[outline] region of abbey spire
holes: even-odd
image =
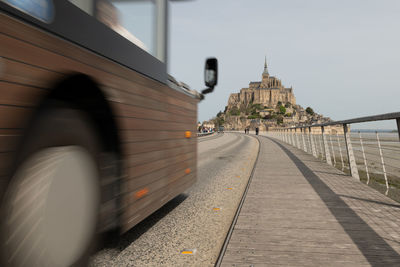
[[[263,76],[264,74],[269,75],[267,67],[266,55],[265,57],[265,61],[264,66]]]

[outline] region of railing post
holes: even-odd
[[[295,133],[295,132],[296,131],[294,127],[291,131],[292,133],[292,141],[293,141],[292,145],[295,146],[296,146]]]
[[[301,133],[303,145],[303,149],[306,153],[307,151],[307,149],[305,140],[304,136],[305,132],[305,128],[299,128],[301,129]]]
[[[291,145],[294,146],[295,146],[294,134],[293,133],[293,129],[292,127],[290,132],[291,134]]]
[[[360,180],[356,163],[354,156],[354,155],[350,138],[350,133],[349,133],[347,124],[343,124],[344,134],[346,146],[347,153],[349,161],[349,165],[351,176],[359,180]]]
[[[397,127],[399,139],[400,141],[400,118],[396,118]]]
[[[296,147],[297,147],[297,141],[296,132],[296,128],[292,129],[294,130],[293,133],[293,146]]]
[[[311,150],[309,146],[309,142],[307,130],[309,129],[306,127],[304,127],[303,130],[304,132],[305,144],[307,152],[308,153],[312,154],[311,153]]]
[[[321,135],[319,136],[319,140],[321,155],[321,160],[325,160],[324,159],[326,160],[325,149],[325,145],[323,139],[324,137],[321,130]]]
[[[342,152],[340,142],[338,133],[335,135],[337,135],[337,139],[339,150],[341,160],[342,170],[343,172],[344,170],[344,165]]]
[[[319,157],[318,144],[317,134],[315,134],[312,136],[314,141],[316,154],[316,158],[317,158]]]
[[[301,143],[299,137],[299,135],[297,133],[297,127],[296,130],[295,129],[296,133],[297,148],[300,149],[301,149]]]
[[[363,145],[362,138],[360,131],[357,133],[359,133],[360,143],[362,151],[364,162],[365,167],[366,171],[367,179],[367,185],[369,184],[370,178],[368,169],[367,162],[364,149]]]
[[[286,129],[285,132],[286,143],[289,143],[289,140],[288,129]]]
[[[311,127],[308,127],[309,133],[309,140],[311,148],[311,152],[314,157],[317,157],[316,153],[315,146],[312,136],[312,132]]]
[[[323,126],[321,126],[322,139],[324,147],[325,156],[326,162],[330,165],[332,165],[332,163],[330,155],[329,148],[325,133],[325,127]]]
[[[286,143],[289,143],[289,135],[288,131],[290,130],[286,129],[285,131],[286,137]]]
[[[302,136],[302,132],[301,128],[299,128],[299,132],[298,136],[299,142],[299,149],[303,150],[301,149],[303,149]]]
[[[285,129],[285,133],[286,137],[285,136],[286,140],[286,143],[289,143],[288,133],[288,129]]]
[[[299,134],[299,138],[300,142],[299,140],[300,148],[302,150],[304,150],[304,144],[302,136],[302,128],[299,128],[300,133]]]
[[[381,148],[380,141],[378,136],[378,132],[376,132],[376,136],[379,150],[382,166],[384,176],[387,190],[386,189],[385,195],[387,195],[389,190],[389,186],[387,177],[385,165],[383,157],[382,149]]]
[[[285,142],[288,143],[289,143],[288,133],[288,129],[285,129]]]
[[[332,129],[331,132],[329,136],[330,144],[331,144],[331,148],[333,159],[333,163],[335,167],[336,165],[336,159],[334,149],[332,139],[331,137],[332,133]]]

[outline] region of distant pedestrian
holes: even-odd
[[[259,128],[257,126],[255,129],[255,130],[257,136],[259,132]]]

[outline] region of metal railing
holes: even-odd
[[[197,133],[197,136],[200,137],[213,134],[216,132],[206,132],[204,133]]]
[[[391,113],[332,122],[327,123],[293,127],[289,128],[277,128],[267,132],[268,136],[273,137],[292,145],[318,158],[382,192],[400,202],[400,112]],[[396,120],[397,128],[397,132],[350,132],[350,125],[356,123],[380,121],[383,120]]]

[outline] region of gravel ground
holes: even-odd
[[[248,180],[257,155],[258,143],[253,137],[235,133],[225,133],[205,141],[199,140],[198,151],[199,158],[198,163],[198,181],[192,188],[171,201],[144,221],[122,236],[111,242],[92,258],[91,266],[213,266],[217,258]]]

